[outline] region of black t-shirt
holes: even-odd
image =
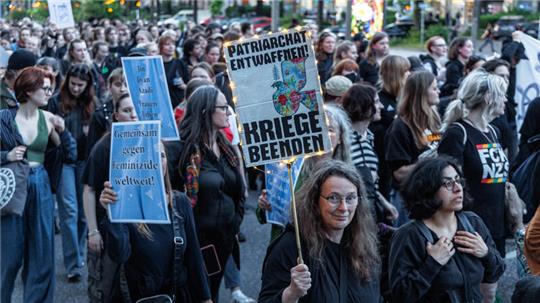
[[[416,163],[421,154],[430,150],[435,150],[440,138],[439,134],[425,134],[429,143],[427,146],[421,148],[417,147],[411,130],[401,117],[397,117],[393,122],[387,132],[385,138],[385,147],[386,153],[385,157],[389,167],[392,172],[397,171],[400,167]]]
[[[106,209],[101,206],[99,202],[99,198],[103,189],[103,185],[105,181],[108,181],[109,177],[110,148],[111,142],[111,134],[107,133],[96,143],[89,156],[82,177],[82,183],[93,188],[95,192],[96,202],[96,217],[98,224],[107,216]]]
[[[280,238],[276,240],[276,244],[269,251],[268,250],[262,276],[262,284],[261,291],[259,295],[259,302],[264,303],[273,303],[282,302],[281,298],[283,291],[290,283],[290,269],[297,265],[298,252],[297,254],[294,232],[289,230]],[[312,284],[305,297],[300,298],[299,303],[312,302],[339,302],[340,253],[346,254],[346,248],[342,245],[325,240],[325,247],[322,257],[324,265],[315,264],[315,261],[304,254],[305,261],[310,270]],[[347,272],[347,297],[345,302],[380,302],[379,279],[379,273],[377,269],[373,269],[372,279],[368,280],[361,279],[351,270],[352,266],[346,264]]]
[[[467,189],[473,200],[472,205],[468,208],[478,214],[483,220],[495,239],[505,237],[505,183],[508,177],[509,164],[499,140],[496,128],[490,125],[490,132],[484,133],[463,120],[459,120],[448,128],[444,134],[438,148],[439,154],[446,154],[455,158],[462,167],[467,184]],[[461,124],[468,134],[464,146],[464,131],[457,123]]]

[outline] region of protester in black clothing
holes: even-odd
[[[303,184],[296,201],[302,251],[303,263],[299,263],[298,253],[293,229],[289,226],[283,234],[270,245],[263,265],[262,286],[259,296],[259,303],[274,302],[380,302],[379,282],[380,272],[380,262],[377,247],[376,228],[361,179],[355,169],[340,161],[330,160],[322,163]]]
[[[483,66],[486,62],[485,58],[481,56],[473,55],[472,55],[464,66],[463,71],[464,76],[468,75],[468,74],[477,69]]]
[[[505,240],[507,224],[505,213],[505,184],[508,178],[509,164],[500,142],[498,130],[489,124],[494,118],[504,113],[504,104],[506,97],[507,82],[503,78],[480,69],[468,75],[463,81],[458,92],[458,99],[450,103],[446,111],[443,127],[445,131],[438,149],[438,154],[446,154],[455,158],[462,167],[473,202],[467,209],[472,210],[480,216],[488,228],[498,251],[504,258],[505,252]],[[493,302],[495,296],[496,284],[483,286],[484,297]]]
[[[335,51],[336,37],[333,33],[329,32],[322,32],[319,36],[316,45],[315,49],[315,53],[317,61],[317,67],[320,79],[320,83],[324,84],[330,77],[333,65],[334,65],[333,60],[334,53]]]
[[[112,122],[113,110],[113,104],[123,95],[127,93],[127,88],[122,68],[118,68],[113,70],[108,79],[108,86],[109,96],[106,101],[101,104],[93,113],[90,121],[86,146],[86,154],[89,155],[94,145],[105,133],[109,131]]]
[[[158,45],[160,54],[163,58],[163,62],[172,106],[174,109],[184,98],[184,93],[186,84],[189,80],[189,76],[186,72],[186,68],[180,60],[174,58],[175,48],[175,40],[174,36],[167,34],[163,34],[159,39]]]
[[[508,118],[508,110],[509,104],[508,99],[505,103],[505,113],[502,115],[494,119],[491,124],[497,127],[500,132],[500,140],[510,162],[510,165],[513,166],[513,162],[514,161],[510,160],[516,156],[517,141],[517,133],[515,129],[510,125]],[[510,64],[506,61],[502,59],[494,59],[487,62],[482,66],[487,72],[500,76],[504,78],[506,82],[509,82],[510,74]],[[510,147],[514,145],[516,147]],[[508,97],[508,90],[507,95]]]
[[[82,178],[82,182],[84,186],[83,200],[84,204],[84,210],[88,226],[88,290],[90,302],[121,302],[119,287],[119,282],[120,266],[109,258],[108,254],[102,253],[105,245],[105,239],[101,234],[104,230],[104,226],[107,215],[106,211],[103,207],[96,203],[98,197],[103,189],[104,184],[109,178],[109,165],[111,138],[110,133],[107,133],[96,143],[89,156]],[[137,121],[137,115],[131,99],[128,94],[124,94],[113,104],[114,110],[113,121],[118,122],[124,122]]]
[[[201,43],[197,40],[193,39],[187,39],[183,46],[183,56],[180,60],[182,63],[182,67],[183,69],[182,73],[189,73],[190,69],[191,68],[201,62],[204,54],[204,48],[201,47]]]
[[[390,172],[386,163],[385,156],[384,140],[386,132],[395,118],[397,110],[397,101],[402,89],[409,74],[410,64],[408,60],[400,56],[389,55],[381,63],[380,73],[382,88],[379,92],[379,98],[383,106],[381,110],[381,119],[377,121],[372,122],[369,129],[373,132],[374,138],[374,144],[376,153],[379,160],[379,187],[380,191],[387,199],[389,198],[391,177]]]
[[[446,73],[446,69],[443,65],[441,61],[446,58],[448,48],[445,41],[443,37],[437,36],[433,36],[427,40],[426,44],[427,54],[419,56],[423,64],[424,68],[431,72],[436,76],[439,87],[445,82]]]
[[[440,119],[435,107],[439,101],[439,92],[435,76],[426,70],[410,74],[403,89],[403,96],[398,106],[398,116],[392,123],[385,136],[385,158],[392,175],[392,183],[394,191],[390,198],[392,204],[397,207],[400,212],[399,226],[406,221],[406,216],[397,191],[400,185],[412,170],[420,157],[431,157],[436,150],[440,137],[439,131],[440,125]]]
[[[185,188],[186,193],[191,200],[194,210],[197,233],[201,247],[206,247],[210,253],[210,260],[205,260],[208,273],[216,273],[210,277],[210,284],[213,301],[217,302],[220,285],[226,263],[231,254],[239,266],[239,248],[236,239],[244,212],[244,185],[239,168],[241,164],[230,144],[220,130],[229,127],[228,117],[230,114],[226,100],[222,93],[214,86],[203,86],[196,89],[189,98],[185,115],[180,125],[180,135],[183,140],[180,145],[180,152],[179,169],[181,177],[179,188]],[[220,268],[216,267],[216,262],[220,263]],[[215,255],[211,247],[215,248]]]
[[[124,265],[130,298],[134,301],[147,297],[163,294],[175,297],[175,302],[210,302],[210,291],[196,233],[190,201],[185,194],[173,191],[168,177],[167,158],[164,145],[160,143],[163,174],[167,203],[171,220],[170,224],[134,224],[112,223],[106,219],[107,243],[106,251],[114,262]],[[108,204],[117,202],[117,196],[111,183],[107,181],[100,196],[100,202],[105,209]],[[181,237],[181,249],[175,248],[177,236]],[[173,224],[176,219],[180,230],[175,233]]]
[[[527,141],[532,137],[536,135],[540,134],[540,97],[537,97],[529,104],[520,130],[520,135],[519,152],[514,164],[513,167],[517,168],[532,152]]]
[[[448,53],[448,58],[449,60],[446,64],[446,81],[441,88],[441,96],[449,96],[454,94],[458,87],[461,79],[464,75],[464,67],[468,60],[473,54],[474,50],[472,41],[467,38],[461,37],[453,40],[450,46]]]
[[[400,228],[393,236],[390,251],[389,265],[392,302],[403,302],[404,298],[409,302],[482,302],[481,283],[495,283],[503,275],[505,268],[504,259],[499,255],[488,229],[477,215],[471,212],[461,212],[468,198],[464,190],[465,181],[456,162],[448,157],[438,157],[419,161],[404,183],[401,192],[412,221]]]
[[[389,38],[387,34],[383,32],[379,32],[374,34],[369,43],[367,51],[366,59],[360,62],[360,76],[364,81],[369,83],[374,86],[378,85],[379,77],[379,69],[380,65],[385,57],[389,54]]]

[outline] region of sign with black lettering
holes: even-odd
[[[225,44],[225,55],[236,107],[246,165],[252,166],[276,162],[294,157],[329,151],[331,148],[324,116],[323,103],[317,69],[310,34],[305,31],[290,31]]]

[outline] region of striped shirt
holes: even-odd
[[[364,138],[355,131],[353,130],[350,137],[351,141],[351,156],[353,164],[358,168],[364,167],[368,167],[371,171],[375,186],[378,191],[378,164],[379,162],[374,150],[374,137],[373,133],[369,130],[367,130],[367,134],[365,138]]]

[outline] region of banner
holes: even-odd
[[[147,56],[143,57],[122,57],[122,63],[125,77],[129,92],[140,121],[153,121],[157,120],[161,121],[162,133],[162,139],[166,141],[175,140],[179,140],[178,130],[174,116],[167,85],[167,81],[161,56]]]
[[[108,210],[110,222],[166,223],[170,223],[164,184],[160,148],[160,133],[161,129],[159,121],[141,121],[133,122],[112,123],[112,128],[110,158],[110,172],[109,179],[118,199],[116,203],[109,204]]]
[[[310,33],[303,31],[284,31],[284,32],[226,44],[225,51],[227,65],[237,111],[245,161],[247,166],[252,166],[277,162],[299,156],[307,155],[330,150],[330,144],[326,125],[321,92]]]
[[[267,198],[270,203],[272,208],[266,211],[267,223],[277,224],[285,227],[288,222],[289,224],[290,212],[290,204],[292,199],[289,180],[288,171],[286,163],[280,162],[282,163],[273,163],[265,165]],[[292,168],[293,188],[296,188],[296,185],[304,160],[303,158],[299,158],[293,163]]]
[[[521,60],[519,64],[516,67],[516,82],[515,101],[517,105],[517,129],[520,130],[528,106],[535,98],[540,97],[540,64],[539,60],[540,56],[540,42],[527,34],[520,33],[519,38],[525,49],[525,53],[529,60]]]
[[[48,7],[50,16],[50,20],[56,24],[59,29],[67,28],[75,26],[72,9],[71,2],[70,0],[48,0]]]

